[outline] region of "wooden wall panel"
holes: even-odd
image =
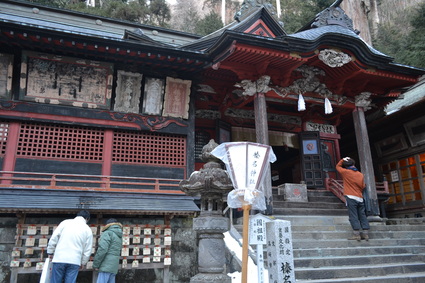
[[[20,99],[42,103],[59,104],[80,107],[110,109],[112,90],[113,65],[108,63],[48,54],[32,52],[23,52],[21,68]]]
[[[42,172],[57,173],[70,174],[93,175],[101,175],[102,169],[102,164],[98,163],[75,162],[63,161],[46,160],[36,159],[29,159],[17,158],[16,161],[15,171],[24,172]]]
[[[138,177],[155,178],[178,179],[185,179],[185,168],[177,168],[162,166],[164,167],[142,166],[132,165],[118,164],[120,165],[114,164],[112,167],[112,176],[125,176]]]

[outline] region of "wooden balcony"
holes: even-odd
[[[81,209],[86,209],[94,213],[134,215],[195,215],[199,212],[199,208],[196,204],[196,198],[184,194],[179,188],[180,179],[170,179],[130,177],[89,175],[23,172],[9,171],[0,171],[0,212],[9,213],[74,213]]]
[[[57,190],[62,190],[112,192],[150,193],[171,194],[184,194],[179,188],[180,179],[168,179],[150,178],[130,177],[110,176],[90,175],[68,174],[46,173],[23,172],[9,171],[0,171],[0,188],[23,188],[34,189]]]

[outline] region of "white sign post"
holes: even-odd
[[[291,227],[290,221],[280,220],[276,220],[266,223],[268,233],[267,234],[267,245],[269,280],[270,283],[285,283],[296,282],[295,276],[293,251]]]
[[[263,245],[267,244],[267,239],[266,223],[271,221],[269,218],[259,213],[251,217],[250,221],[249,238],[249,245],[257,245],[256,252],[257,265],[258,275],[258,283],[262,283],[266,281],[264,281],[264,258]]]

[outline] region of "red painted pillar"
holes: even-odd
[[[103,154],[102,175],[103,176],[110,176],[112,173],[112,158],[113,140],[113,136],[114,134],[112,129],[106,129],[104,133],[104,143],[103,148],[104,146]],[[109,188],[109,183],[107,178],[103,178],[103,183],[102,187]]]
[[[10,122],[9,125],[8,129],[6,146],[6,150],[3,162],[2,171],[14,171],[15,167],[16,159],[16,154],[18,142],[19,138],[20,124],[19,122]],[[2,179],[0,184],[12,184],[12,180],[6,180]],[[14,175],[12,174],[3,174],[3,177],[11,177]]]

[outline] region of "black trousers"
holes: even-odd
[[[353,230],[361,230],[359,229],[367,230],[370,228],[368,220],[366,215],[365,208],[365,203],[356,201],[356,200],[345,197],[348,210],[349,217],[349,221],[351,225]]]

